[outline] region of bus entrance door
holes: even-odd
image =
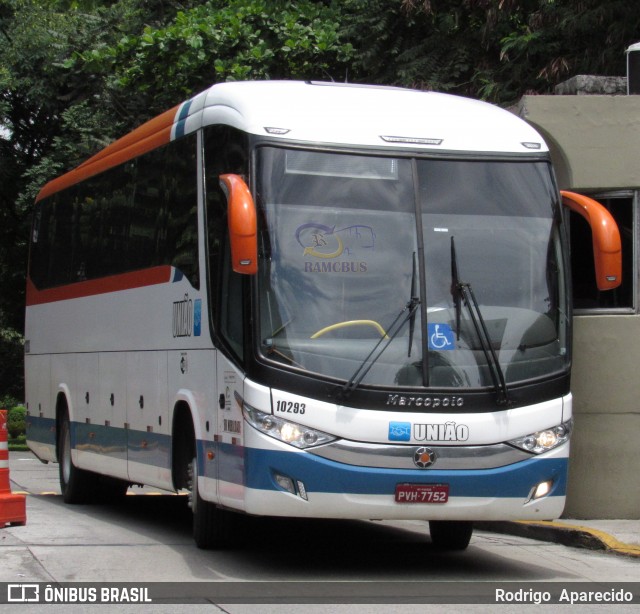
[[[221,504],[242,508],[244,499],[243,489],[244,477],[243,424],[241,401],[243,394],[243,376],[219,355],[218,366],[218,424],[217,433],[219,456],[218,469],[219,499]]]

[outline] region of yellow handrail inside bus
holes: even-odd
[[[389,338],[383,327],[378,322],[371,320],[352,320],[350,321],[345,321],[336,323],[323,328],[312,335],[310,338],[315,339],[327,333],[337,329],[348,327],[363,325],[369,326],[375,328],[377,332],[382,336],[380,337]]]

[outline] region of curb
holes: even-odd
[[[540,521],[536,522],[526,521],[483,521],[473,523],[476,530],[505,534],[509,534],[527,538],[556,543],[567,546],[595,550],[632,557],[640,558],[640,545],[627,544],[619,541],[608,533],[588,527],[573,525],[552,521]]]

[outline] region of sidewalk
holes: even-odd
[[[508,534],[561,544],[567,546],[599,550],[621,555],[640,558],[640,520],[583,520],[561,519],[554,521],[474,522],[474,528],[480,531],[485,531]]]

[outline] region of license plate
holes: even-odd
[[[397,484],[395,492],[395,500],[398,503],[435,504],[442,504],[448,502],[449,488],[449,484]]]

